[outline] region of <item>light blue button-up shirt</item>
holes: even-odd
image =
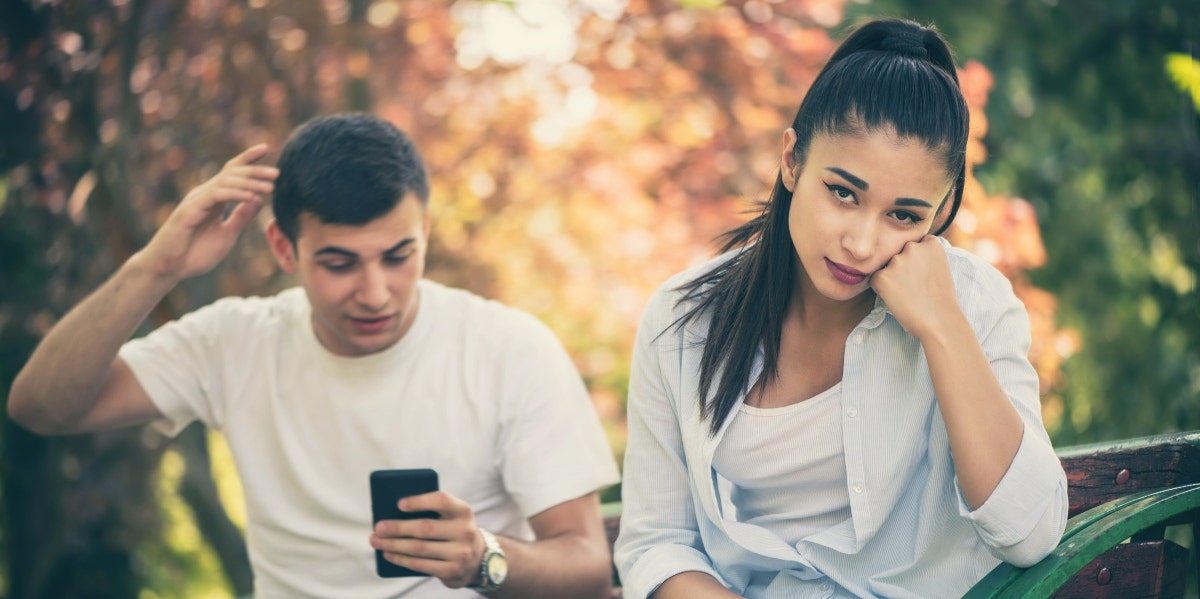
[[[628,397],[629,438],[625,458],[621,531],[614,552],[626,598],[644,598],[671,576],[688,570],[708,573],[739,594],[754,597],[959,597],[1002,560],[1029,566],[1055,548],[1067,520],[1066,478],[1041,421],[1037,374],[1028,360],[1030,333],[1029,317],[1005,277],[982,259],[946,244],[957,298],[999,380],[1025,424],[1022,441],[1010,467],[988,500],[976,510],[968,508],[957,485],[946,428],[939,411],[925,354],[918,341],[902,328],[880,299],[849,336],[845,345],[841,419],[851,519],[790,545],[760,526],[738,521],[730,499],[732,487],[712,466],[714,452],[739,409],[736,405],[718,435],[711,435],[698,407],[698,374],[707,322],[700,318],[684,329],[671,326],[687,309],[677,305],[679,285],[728,258],[729,254],[672,278],[651,298],[638,329]],[[789,460],[789,455],[745,455],[744,460]]]

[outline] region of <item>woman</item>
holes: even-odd
[[[1041,422],[1037,376],[1027,358],[1031,335],[1027,314],[1005,278],[990,265],[936,237],[949,226],[961,201],[969,120],[950,50],[936,31],[907,21],[881,20],[865,24],[845,40],[816,79],[782,140],[781,172],[760,216],[728,234],[724,255],[668,281],[650,301],[639,328],[629,391],[629,440],[625,460],[622,530],[614,552],[627,597],[959,597],[1002,560],[1026,567],[1052,551],[1066,526],[1066,479]]]

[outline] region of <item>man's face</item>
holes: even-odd
[[[379,352],[397,343],[409,329],[417,314],[419,299],[417,283],[423,277],[430,221],[423,205],[415,195],[409,194],[388,213],[360,226],[323,223],[307,212],[299,216],[298,236],[294,245],[284,237],[273,221],[267,231],[273,252],[285,271],[297,275],[312,306],[312,323],[318,339],[333,354],[345,356],[359,356]]]

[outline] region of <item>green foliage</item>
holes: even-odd
[[[990,158],[977,175],[989,189],[1027,198],[1037,210],[1048,256],[1047,266],[1033,273],[1033,282],[1058,296],[1060,324],[1079,331],[1083,345],[1065,362],[1063,382],[1049,393],[1060,397],[1065,414],[1055,439],[1062,444],[1200,428],[1200,297],[1196,292],[1200,266],[1200,209],[1197,205],[1200,171],[1200,147],[1194,97],[1184,94],[1172,79],[1196,80],[1194,52],[1200,3],[1188,1],[1114,2],[1022,0],[964,5],[950,1],[882,1],[855,7],[856,13],[893,14],[935,23],[956,46],[960,60],[977,59],[989,67],[997,78],[992,100],[988,104]],[[1159,66],[1174,55],[1167,70]]]
[[[1166,56],[1165,64],[1168,74],[1180,89],[1191,94],[1196,110],[1200,113],[1200,62],[1189,55],[1180,53],[1171,53]]]
[[[163,538],[142,544],[139,548],[138,561],[144,565],[146,579],[139,599],[218,599],[228,596],[229,590],[219,562],[211,546],[206,543],[187,506],[176,492],[185,467],[183,458],[177,451],[169,451],[164,455],[160,468],[156,491],[163,525]]]

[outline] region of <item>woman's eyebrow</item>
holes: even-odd
[[[853,185],[861,190],[866,191],[869,189],[869,184],[862,179],[838,167],[827,167],[826,170],[839,175],[844,178]]]
[[[849,183],[863,191],[869,190],[869,183],[841,168],[837,167],[827,167],[826,170],[834,173],[846,179]],[[932,208],[932,204],[924,200],[902,197],[895,200],[895,205],[907,207],[917,207]]]

